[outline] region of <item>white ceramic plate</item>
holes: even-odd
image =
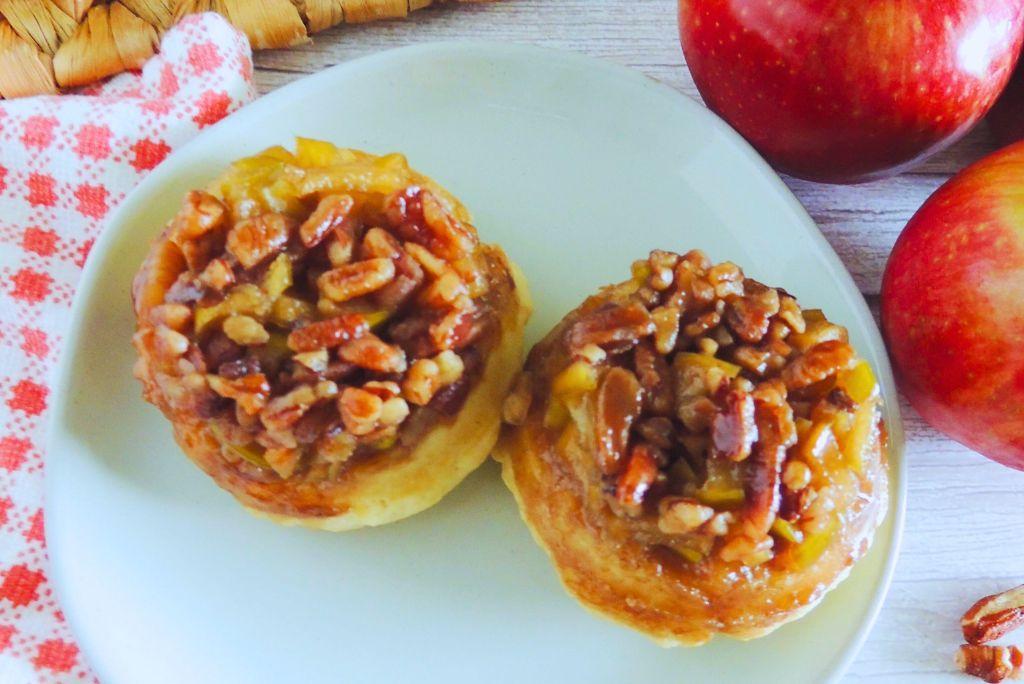
[[[821,681],[842,672],[856,653],[879,609],[896,556],[905,489],[901,428],[889,366],[875,324],[850,277],[797,201],[748,145],[702,106],[633,72],[580,57],[524,47],[481,44],[434,44],[392,51],[336,67],[272,93],[204,133],[164,162],[123,203],[92,252],[79,293],[56,397],[48,462],[47,529],[53,581],[86,656],[105,683],[454,682]],[[812,615],[754,643],[719,640],[699,649],[662,650],[638,634],[591,616],[563,592],[543,552],[533,543],[493,463],[488,463],[433,509],[395,525],[338,535],[280,527],[249,516],[187,461],[175,446],[163,416],[143,401],[131,371],[129,284],[151,238],[174,212],[184,191],[204,184],[232,160],[297,134],[378,152],[404,151],[412,164],[451,189],[474,212],[483,239],[501,243],[526,272],[538,306],[527,333],[531,344],[596,286],[626,277],[630,262],[655,247],[678,250],[700,247],[717,260],[732,259],[761,281],[782,286],[849,327],[854,342],[879,371],[888,405],[886,417],[893,444],[891,512],[867,557]]]

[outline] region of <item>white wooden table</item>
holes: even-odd
[[[961,612],[980,596],[1024,581],[1024,475],[990,462],[933,431],[904,402],[909,468],[909,504],[901,555],[890,593],[876,626],[847,677],[847,682],[978,682],[953,673],[952,657],[960,640],[958,622]],[[584,53],[632,67],[699,100],[677,41],[675,0],[503,0],[499,3],[417,11],[409,20],[338,28],[318,35],[312,45],[258,54],[256,80],[262,93],[350,58],[384,49],[428,41],[480,39],[534,44]],[[902,227],[925,198],[951,174],[994,148],[986,129],[979,128],[963,141],[909,173],[887,180],[852,187],[820,185],[793,179],[785,179],[849,268],[870,305],[877,311],[880,280],[888,254]]]

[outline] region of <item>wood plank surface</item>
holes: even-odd
[[[1020,537],[1024,514],[1024,474],[1003,468],[946,439],[927,426],[904,401],[903,411],[908,433],[909,501],[902,550],[891,591],[873,632],[845,678],[851,682],[971,682],[955,672],[951,659],[960,641],[958,623],[961,612],[980,596],[1024,581],[1024,553]],[[420,11],[407,20],[337,28],[318,35],[313,43],[286,50],[260,53],[256,59],[256,82],[262,93],[301,77],[357,56],[414,43],[447,40],[487,40],[526,43],[583,53],[632,67],[699,100],[677,42],[674,0],[503,0],[499,2]],[[900,177],[857,186],[831,186],[786,179],[845,263],[874,309],[886,258],[902,227],[925,198],[951,174],[995,148],[984,124],[959,143]]]

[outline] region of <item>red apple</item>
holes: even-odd
[[[1024,0],[680,0],[679,28],[686,61],[705,103],[735,128],[778,169],[803,178],[833,182],[858,182],[891,175],[933,154],[959,138],[987,112],[1006,83],[1019,53],[1024,27]]]
[[[995,153],[970,166],[939,188],[911,219],[895,245],[883,278],[881,308],[883,329],[901,389],[920,414],[936,428],[965,445],[1005,465],[1024,470],[1024,143],[1018,143]]]
[[[987,120],[997,141],[1004,146],[1024,139],[1024,63],[1018,61],[1018,66],[1011,76],[1008,84],[996,102],[989,114]]]

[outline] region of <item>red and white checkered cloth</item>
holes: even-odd
[[[164,35],[160,51],[139,73],[127,73],[75,95],[0,101],[0,683],[95,681],[64,620],[47,577],[47,560],[43,530],[43,448],[52,374],[64,337],[69,307],[84,261],[110,210],[171,151],[230,112],[253,99],[251,51],[247,40],[218,15],[208,14],[189,17]]]

